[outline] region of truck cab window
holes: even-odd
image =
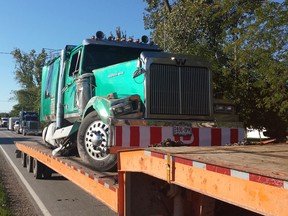
[[[84,72],[88,73],[92,73],[93,70],[96,69],[100,68],[105,67],[119,63],[136,59],[139,57],[141,52],[146,50],[144,48],[140,49],[117,46],[110,46],[98,45],[91,44],[84,46],[83,58],[83,62],[82,67]]]
[[[46,98],[50,97],[51,93],[51,84],[53,72],[54,66],[54,64],[52,64],[48,67],[47,71],[48,69],[48,73],[46,81],[45,97]]]
[[[70,60],[71,61],[70,65],[69,76],[74,76],[72,75],[79,72],[79,68],[81,53],[80,49],[77,53],[73,54],[73,55]]]

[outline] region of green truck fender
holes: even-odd
[[[111,105],[110,101],[106,98],[98,96],[93,96],[88,102],[83,112],[82,119],[83,120],[91,111],[95,110],[103,123],[108,124],[108,122],[110,115],[110,109]]]

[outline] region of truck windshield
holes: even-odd
[[[36,116],[26,116],[25,119],[27,121],[38,121],[38,117]]]
[[[140,53],[143,51],[148,51],[144,49],[143,49],[128,47],[114,46],[100,45],[90,44],[85,46],[84,51],[83,61],[82,68],[85,73],[90,72],[92,72],[92,70],[104,67],[123,62],[136,59],[140,57]]]

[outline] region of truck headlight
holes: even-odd
[[[114,115],[115,116],[116,116],[132,112],[133,108],[132,109],[132,104],[130,103],[125,104],[121,103],[119,104],[118,104],[112,107],[111,109]]]
[[[132,107],[131,103],[126,104],[124,105],[123,110],[125,113],[128,112],[132,111]]]
[[[119,106],[117,107],[113,107],[112,110],[114,114],[114,115],[118,115],[122,113],[123,113],[123,107],[121,106],[122,107]]]

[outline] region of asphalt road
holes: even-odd
[[[26,141],[41,140],[41,137],[32,135],[25,136],[14,133],[16,132],[9,131],[5,128],[0,128],[0,150],[1,152],[0,157],[7,157],[7,161],[12,165],[6,168],[15,169],[14,172],[17,177],[21,180],[27,189],[28,193],[27,196],[31,196],[37,206],[44,216],[76,216],[83,215],[87,216],[91,215],[95,216],[99,215],[104,216],[117,215],[117,214],[99,201],[86,192],[63,177],[57,174],[53,174],[51,179],[47,180],[36,180],[32,173],[28,173],[26,169],[22,167],[20,158],[15,158],[15,152],[16,148],[14,144],[15,141]]]

